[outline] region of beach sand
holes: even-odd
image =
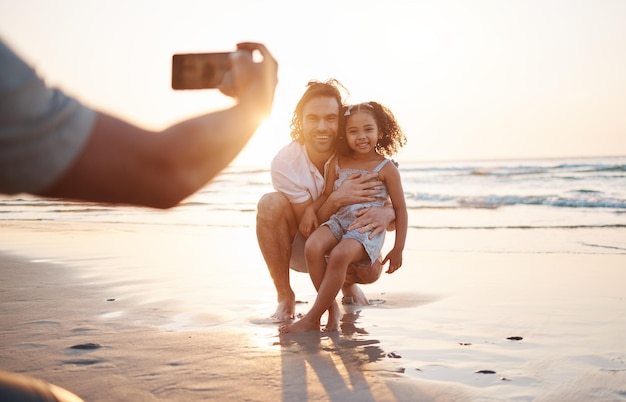
[[[224,400],[274,401],[326,400],[343,401],[626,401],[626,254],[618,250],[599,253],[583,245],[624,235],[619,229],[588,233],[583,230],[438,230],[410,230],[402,270],[363,288],[374,304],[363,309],[347,306],[341,333],[278,336],[278,325],[267,319],[275,307],[275,293],[250,227],[202,227],[166,228],[149,225],[3,221],[0,253],[0,370],[22,373],[49,381],[72,391],[87,401]],[[299,312],[304,314],[316,295],[306,275],[292,274]]]

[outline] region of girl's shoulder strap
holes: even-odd
[[[390,161],[390,159],[385,158],[377,165],[373,171],[374,172],[379,172],[384,166],[384,165]]]

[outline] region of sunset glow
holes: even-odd
[[[496,1],[391,2],[382,7],[379,2],[319,2],[311,4],[278,1],[260,2],[239,0],[221,3],[189,1],[171,2],[134,1],[88,2],[76,0],[15,2],[0,0],[0,35],[53,85],[57,85],[90,105],[128,119],[147,128],[158,129],[195,114],[229,106],[230,100],[216,91],[176,92],[169,88],[171,54],[182,52],[229,51],[240,41],[263,41],[280,62],[279,80],[273,113],[237,162],[268,164],[274,151],[289,141],[289,124],[293,108],[309,79],[338,78],[350,90],[350,101],[376,100],[389,105],[405,128],[409,142],[397,159],[424,160],[526,158],[539,157],[622,155],[626,154],[626,53],[623,48],[626,31],[626,3],[619,1],[548,2]]]

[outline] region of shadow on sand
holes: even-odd
[[[368,334],[364,329],[356,327],[359,311],[343,314],[341,325],[341,332],[327,333],[313,331],[296,334],[284,334],[280,335],[283,387],[282,401],[286,401],[318,399],[336,401],[356,400],[361,401],[380,401],[380,388],[384,387],[389,392],[382,381],[377,380],[373,372],[385,372],[396,376],[404,370],[400,369],[373,367],[374,363],[386,358],[385,352],[379,347],[379,340],[367,339]]]

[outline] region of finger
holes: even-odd
[[[370,240],[377,236],[379,234],[383,232],[382,228],[380,227],[375,227],[371,232],[369,236],[369,238]]]
[[[369,224],[364,226],[360,229],[360,233],[372,232],[376,228],[374,224],[372,223]],[[371,234],[370,234],[369,238],[372,239]]]
[[[359,184],[360,185],[364,184],[367,179],[367,175],[359,173],[354,173],[356,174],[351,175],[352,180],[353,179],[355,184]]]
[[[262,43],[256,42],[251,42],[247,41],[249,42],[241,42],[237,43],[237,48],[240,49],[254,50],[256,49],[258,50],[267,52],[267,51],[265,47]]]
[[[237,49],[240,50],[246,50],[251,52],[255,51],[255,50],[259,52],[263,58],[264,61],[266,57],[272,58],[267,49],[263,44],[254,42],[242,42],[237,44]]]
[[[239,49],[253,51],[258,51],[262,57],[262,62],[269,62],[273,64],[277,64],[277,62],[271,54],[265,45],[260,43],[254,42],[241,42],[237,44],[237,48]]]
[[[356,230],[360,233],[364,233],[367,231],[366,227],[367,225],[361,223],[354,221],[348,228],[349,231]]]
[[[378,173],[372,172],[370,173],[362,174],[359,181],[363,183],[364,183],[370,180],[374,179],[378,177]]]
[[[353,222],[353,223],[349,225],[349,230],[356,230],[358,229],[360,233],[363,233],[368,230],[365,229],[370,222],[366,222],[364,219],[360,218],[356,218]]]
[[[371,208],[367,207],[369,208],[362,208],[357,211],[355,215],[358,218],[365,214]],[[370,223],[369,221],[368,223]]]

